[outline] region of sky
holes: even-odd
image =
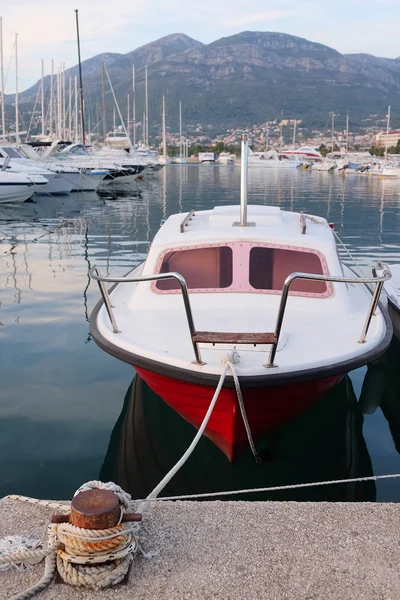
[[[41,59],[45,60],[45,73],[50,73],[51,59],[57,63],[63,61],[69,67],[77,63],[75,9],[79,9],[82,60],[103,52],[125,53],[165,35],[180,32],[206,43],[246,30],[284,32],[327,45],[343,53],[360,52],[394,58],[400,56],[399,24],[400,20],[400,2],[393,0],[254,0],[248,2],[241,0],[145,0],[85,0],[0,0],[0,15],[3,19],[4,66],[6,75],[5,91],[12,94],[15,90],[15,69],[13,53],[15,33],[18,33],[19,90],[23,90],[36,82],[41,73]]]

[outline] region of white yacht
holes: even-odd
[[[130,141],[121,127],[109,133],[108,133],[105,139],[105,145],[114,148],[121,149],[126,151],[130,149],[131,145]]]
[[[37,185],[44,188],[48,183],[47,179],[39,175],[23,173],[18,173],[0,170],[0,204],[17,203],[22,203],[31,198],[35,192]]]
[[[206,163],[215,163],[215,154],[212,152],[199,152],[198,157],[198,162],[203,164]]]
[[[249,151],[248,164],[249,168],[296,168],[302,166],[303,162],[296,156],[292,158],[285,156],[280,157],[278,153],[274,150],[263,152],[255,152]]]
[[[29,175],[42,175],[47,181],[45,187],[38,183],[35,184],[35,192],[38,194],[62,195],[70,193],[74,184],[72,176],[77,174],[69,169],[59,169],[53,166],[50,170],[40,161],[34,161],[26,158],[20,154],[17,149],[10,145],[0,146],[0,166],[9,172],[22,173]]]
[[[62,156],[71,159],[73,165],[80,169],[87,168],[94,170],[105,170],[107,172],[101,180],[97,189],[100,191],[123,191],[128,189],[135,182],[137,178],[145,169],[145,165],[138,159],[130,160],[129,156],[126,152],[115,149],[108,152],[104,150],[98,152],[94,154],[90,154],[83,148],[82,144],[76,143],[62,146],[60,143],[57,149],[53,148],[51,152],[60,152]]]
[[[39,155],[35,150],[33,146],[29,144],[15,145],[15,147],[21,155],[31,160],[40,161],[46,169],[55,170],[62,173],[64,177],[74,183],[71,192],[86,191],[95,191],[101,182],[108,173],[107,169],[93,169],[89,167],[84,167],[78,168],[76,164],[71,163],[68,157],[57,152],[54,154],[48,154]]]
[[[228,165],[234,164],[234,160],[231,154],[227,152],[221,152],[217,160],[217,163],[221,164]]]

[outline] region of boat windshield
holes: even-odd
[[[249,257],[249,283],[254,289],[259,290],[281,291],[286,278],[294,272],[303,272],[317,274],[325,273],[318,254],[303,250],[292,250],[279,248],[265,247],[251,247]],[[327,285],[325,282],[301,280],[295,280],[292,284],[290,288],[292,292],[299,292],[305,294],[313,294],[322,295],[327,293]]]
[[[4,147],[3,145],[2,149],[6,154],[12,158],[21,159],[22,157],[14,148],[10,147]]]
[[[188,288],[206,291],[211,291],[228,288],[232,285],[233,275],[232,267],[233,265],[233,253],[231,248],[227,246],[211,247],[179,250],[166,253],[163,258],[159,273],[174,272],[178,272],[185,278]],[[177,290],[181,288],[175,279],[157,281],[156,286],[158,290]]]
[[[279,245],[247,242],[235,242],[224,245],[213,245],[189,248],[178,248],[165,251],[160,257],[156,273],[178,272],[185,278],[188,288],[193,292],[235,292],[277,294],[281,293],[286,277],[295,272],[301,272],[317,274],[328,274],[328,269],[323,255],[317,250]],[[292,295],[319,297],[329,296],[332,292],[332,285],[326,282],[305,280],[295,280],[289,289]],[[181,289],[176,279],[154,281],[152,285],[154,291],[172,293]]]

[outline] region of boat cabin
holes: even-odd
[[[186,215],[175,215],[169,218],[154,239],[142,275],[176,272],[184,277],[191,294],[206,293],[243,293],[277,295],[281,294],[285,279],[294,272],[342,275],[332,231],[325,219],[309,218],[304,214],[286,212],[277,207],[248,206],[250,226],[238,227],[239,207],[219,207],[209,211],[193,212]],[[324,298],[329,297],[333,291],[331,282],[296,280],[291,287],[291,294],[305,297]],[[154,293],[163,295],[180,293],[179,283],[173,279],[152,281],[151,288]]]

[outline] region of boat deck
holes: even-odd
[[[400,531],[396,526],[400,513],[400,504],[354,503],[238,502],[162,502],[151,505],[141,532],[140,542],[144,550],[159,552],[152,560],[137,556],[132,566],[127,583],[104,591],[84,591],[61,584],[54,584],[39,595],[41,600],[70,600],[82,598],[153,600],[169,598],[183,598],[187,600],[203,598],[222,599],[306,599],[343,600],[400,598],[399,556]],[[45,540],[46,526],[52,511],[47,508],[5,499],[0,502],[0,538],[7,534],[28,533]],[[25,572],[9,571],[0,573],[0,600],[21,591],[39,579],[43,572],[43,563]]]

